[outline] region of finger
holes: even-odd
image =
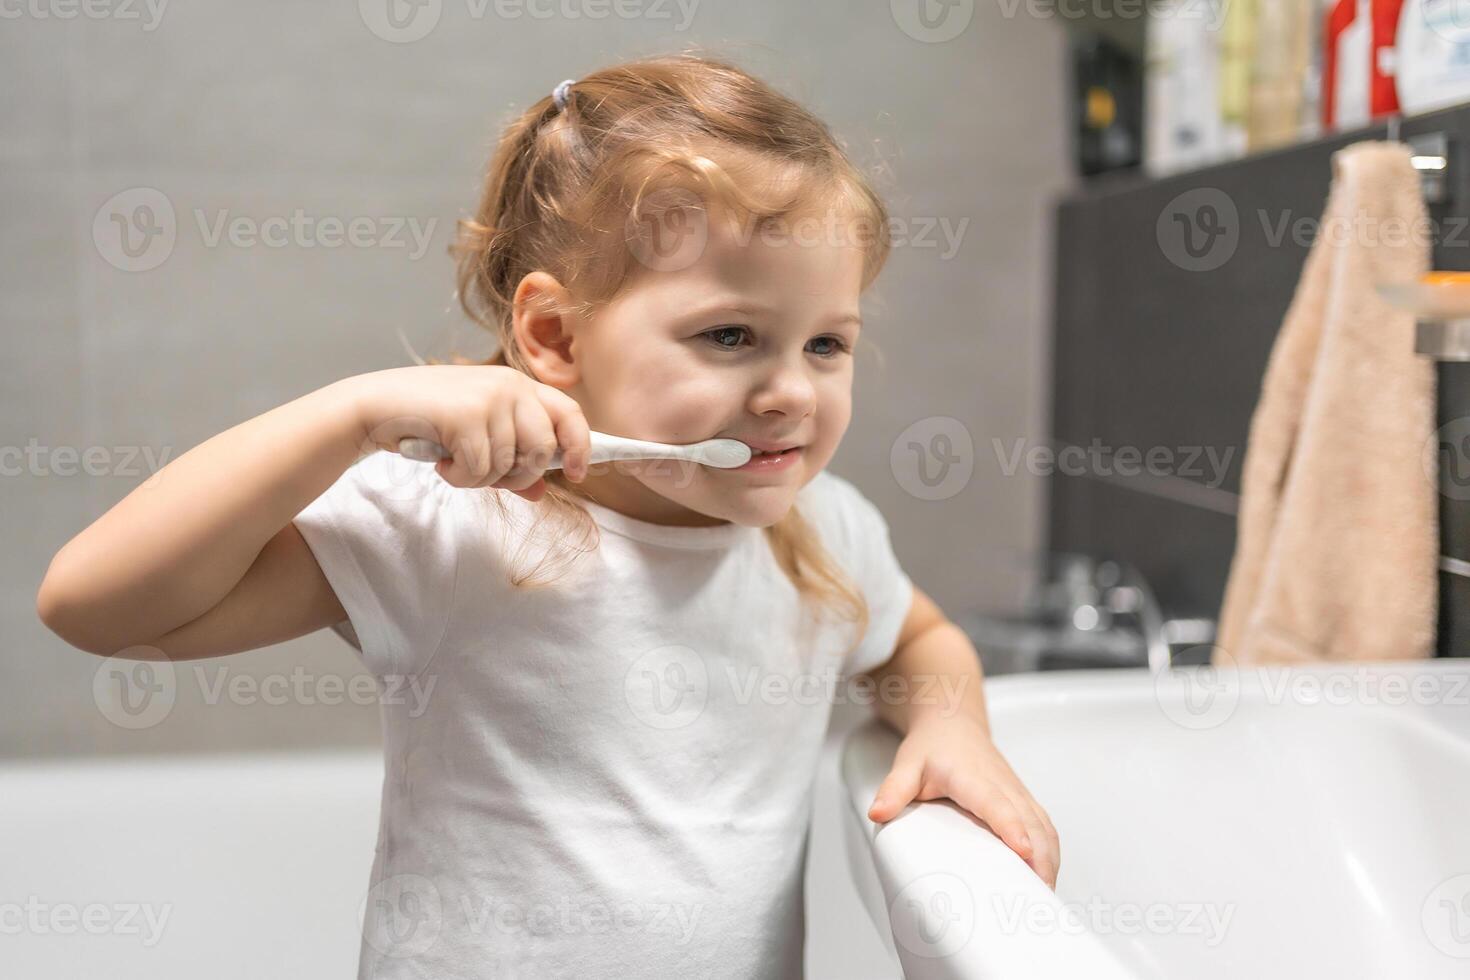
[[[1052,838],[1038,814],[1033,800],[1014,800],[1013,803],[1021,814],[1023,823],[1032,845],[1032,851],[1027,863],[1050,887],[1054,887],[1056,875],[1056,862]]]
[[[889,821],[906,807],[918,794],[922,778],[922,761],[916,761],[896,759],[894,766],[879,788],[868,812],[869,819],[880,823]]]
[[[590,451],[590,427],[580,406],[574,399],[555,389],[547,388],[542,400],[552,420],[557,443],[563,454],[563,471],[572,482],[581,482],[587,474]]]
[[[488,424],[492,462],[485,484],[492,487],[514,468],[517,448],[516,435],[516,426],[513,409],[508,410],[498,410],[493,413]]]
[[[512,412],[516,430],[516,465],[498,482],[497,486],[517,491],[523,490],[539,481],[556,448],[556,440],[551,420],[540,402],[534,399],[523,399],[516,402]]]
[[[1022,814],[1001,789],[993,784],[956,779],[950,790],[951,798],[988,824],[994,833],[1023,859],[1029,859],[1032,853],[1033,844],[1028,836]]]
[[[1059,836],[1047,812],[1021,785],[1017,784],[1010,799],[1022,814],[1034,851],[1030,863],[1039,876],[1054,888],[1059,873],[1060,861],[1060,845]]]
[[[1039,804],[1035,804],[1038,815],[1043,825],[1045,834],[1049,844],[1051,859],[1051,884],[1054,889],[1059,875],[1061,855],[1059,835],[1046,811]]]
[[[488,471],[490,456],[490,444],[482,430],[472,430],[452,437],[449,447],[451,456],[436,463],[436,470],[445,481],[458,488],[472,488],[480,485]]]

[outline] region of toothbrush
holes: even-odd
[[[589,465],[617,460],[654,459],[686,460],[717,468],[737,468],[752,459],[752,449],[744,443],[733,439],[713,439],[686,445],[674,445],[628,438],[591,431]],[[451,455],[439,444],[427,439],[405,437],[398,442],[398,454],[410,459],[426,462],[436,462]],[[558,448],[546,468],[550,470],[563,468],[562,452]]]

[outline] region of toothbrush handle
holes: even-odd
[[[451,456],[440,444],[428,439],[405,437],[399,441],[397,449],[398,454],[409,459],[432,463]],[[554,453],[550,462],[546,468],[548,470],[560,469],[563,465],[562,452],[558,449]],[[596,454],[594,450],[594,463]]]
[[[592,431],[590,435],[589,465],[607,462],[617,459],[679,458],[680,447],[610,435],[602,432]],[[398,442],[398,454],[410,459],[427,462],[436,462],[451,455],[440,444],[428,439],[405,437]],[[554,452],[546,469],[551,470],[563,468],[563,452],[559,449]]]

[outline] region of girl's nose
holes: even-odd
[[[756,414],[778,412],[800,418],[812,413],[815,408],[816,390],[804,366],[781,364],[767,375],[753,393],[751,399],[751,410]]]

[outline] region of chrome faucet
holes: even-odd
[[[1215,622],[1209,619],[1191,618],[1165,619],[1158,601],[1142,575],[1113,560],[1096,561],[1086,555],[1068,555],[1063,557],[1057,584],[1049,590],[1053,602],[1060,592],[1066,621],[1072,628],[1087,632],[1113,629],[1117,617],[1131,617],[1143,642],[1147,666],[1152,674],[1171,667],[1174,646],[1184,644],[1205,644],[1214,640]]]

